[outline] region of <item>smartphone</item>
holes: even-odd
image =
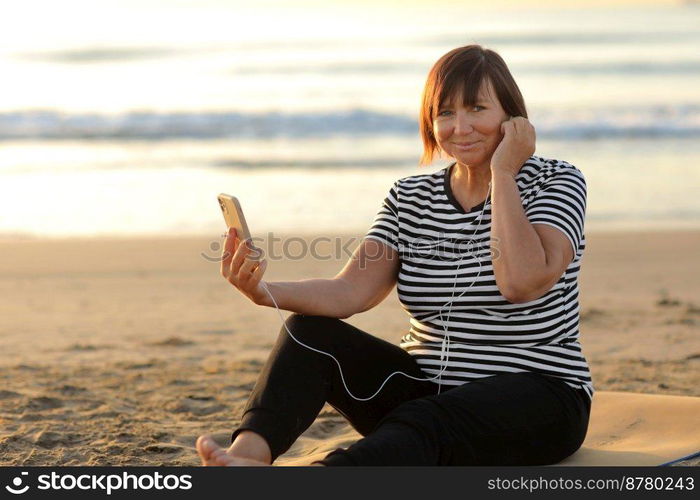
[[[242,241],[248,239],[252,239],[240,204],[236,197],[224,193],[218,194],[218,201],[227,226],[235,228],[238,238]]]

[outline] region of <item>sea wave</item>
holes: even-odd
[[[605,31],[592,31],[545,32],[489,33],[458,33],[427,37],[421,43],[440,46],[456,46],[467,43],[479,43],[494,46],[512,46],[521,47],[527,45],[539,46],[544,45],[581,45],[608,46],[612,44],[619,45],[648,45],[662,43],[679,43],[694,42],[700,37],[700,33],[696,30],[688,30],[676,28],[672,30],[645,31],[635,30]]]
[[[216,112],[132,112],[114,115],[91,113],[78,114],[47,110],[30,110],[0,113],[0,140],[24,140],[29,139],[52,140],[76,139],[87,140],[122,140],[209,139],[228,138],[232,139],[317,138],[351,136],[418,136],[417,118],[411,116],[361,109],[321,113],[311,112],[289,113],[274,112],[260,113]],[[531,115],[539,137],[547,139],[588,140],[607,138],[672,138],[700,136],[700,103],[671,106],[628,107],[597,109],[539,109]]]
[[[427,36],[401,36],[391,39],[370,36],[351,39],[326,39],[323,43],[323,50],[345,49],[349,47],[369,49],[379,46],[394,46],[406,49],[432,47],[455,47],[472,43],[479,43],[493,48],[559,46],[563,45],[596,47],[669,44],[693,44],[700,40],[700,32],[694,29],[684,29],[676,26],[672,29],[604,31],[571,31],[498,33],[469,31]],[[119,63],[146,60],[160,60],[164,58],[209,56],[220,53],[284,51],[297,50],[302,51],[319,50],[319,41],[315,39],[249,40],[237,43],[209,43],[188,46],[115,44],[111,45],[77,47],[37,51],[17,51],[13,57],[22,60],[64,64]]]
[[[578,62],[554,61],[543,64],[512,64],[511,69],[519,75],[555,76],[559,75],[572,76],[597,75],[608,76],[613,75],[645,77],[664,75],[695,75],[700,73],[700,61],[694,60],[660,61],[633,61],[613,60],[602,62]],[[312,74],[332,76],[347,75],[389,75],[393,77],[400,75],[424,75],[430,67],[429,63],[410,61],[369,61],[336,63],[332,62],[237,66],[229,72],[233,75],[245,76],[274,75],[307,75]]]

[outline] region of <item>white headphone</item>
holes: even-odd
[[[400,371],[396,371],[390,374],[379,387],[371,396],[364,398],[358,397],[352,394],[348,387],[339,361],[331,354],[307,345],[295,338],[287,326],[280,310],[272,294],[264,281],[260,282],[270,297],[279,315],[285,329],[290,336],[294,340],[299,344],[313,351],[330,357],[335,361],[338,366],[342,383],[349,396],[358,401],[368,401],[374,398],[381,390],[391,377],[397,374],[401,374],[411,379],[419,381],[432,381],[438,378],[438,394],[440,393],[441,387],[441,378],[443,373],[446,369],[449,361],[450,337],[446,324],[449,318],[454,300],[464,295],[473,285],[480,275],[482,268],[481,259],[478,259],[479,265],[479,272],[472,282],[461,294],[456,297],[454,295],[457,282],[457,272],[462,264],[460,263],[455,272],[455,279],[452,290],[452,295],[451,299],[440,307],[438,314],[443,324],[445,335],[442,342],[440,362],[441,368],[438,374],[430,378],[418,378]],[[486,199],[477,220],[477,225],[469,240],[472,240],[481,226],[481,220],[490,196],[491,184],[489,181]],[[449,305],[446,319],[442,317],[442,313],[443,309]]]

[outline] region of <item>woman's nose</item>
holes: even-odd
[[[465,135],[471,133],[473,130],[473,121],[469,114],[465,112],[457,112],[456,117],[455,128],[454,133],[460,135]]]

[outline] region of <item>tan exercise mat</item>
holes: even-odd
[[[700,397],[673,396],[620,392],[597,391],[594,395],[591,418],[587,436],[581,449],[557,465],[568,466],[640,466],[659,465],[700,451]],[[315,432],[315,423],[295,444],[288,452],[276,461],[275,465],[292,466],[307,465],[315,460],[319,460],[334,449],[348,446],[362,437],[346,424],[342,425],[343,431],[332,433],[333,437],[329,439],[327,429]]]
[[[594,395],[591,418],[587,436],[580,450],[557,465],[575,466],[602,465],[640,466],[659,465],[700,451],[700,397],[675,396],[617,392],[598,391]]]

